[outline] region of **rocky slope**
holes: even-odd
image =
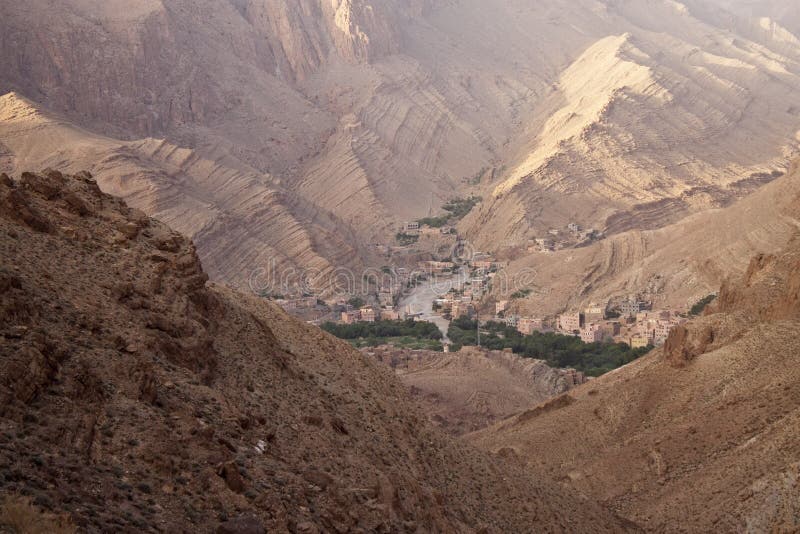
[[[10,172],[16,168],[58,167],[74,173],[86,168],[95,175],[103,191],[125,198],[128,203],[168,224],[193,239],[211,277],[248,290],[282,291],[281,281],[298,284],[303,272],[313,273],[326,282],[335,268],[348,267],[356,271],[364,268],[360,258],[369,258],[369,253],[356,253],[354,239],[342,230],[343,223],[331,214],[322,212],[309,216],[308,203],[277,186],[272,176],[263,174],[231,157],[209,159],[192,150],[181,148],[164,140],[150,138],[136,141],[124,141],[88,132],[76,127],[61,116],[40,109],[28,99],[14,93],[0,97],[0,138],[4,139],[8,158],[4,168],[0,157],[0,169]],[[326,289],[320,281],[320,294]]]
[[[740,184],[744,188],[759,187],[743,199],[725,208],[703,212],[657,230],[624,232],[582,248],[564,250],[549,254],[533,253],[512,262],[500,276],[506,283],[498,285],[497,299],[507,298],[513,292],[525,287],[536,290],[531,296],[516,303],[520,311],[527,314],[557,314],[566,308],[577,309],[591,302],[605,302],[611,299],[627,298],[631,294],[642,292],[659,307],[687,308],[703,297],[716,292],[726,277],[745,274],[752,253],[775,253],[784,248],[800,226],[800,170],[795,162],[787,173],[762,186],[765,176],[754,176]]]
[[[656,2],[646,7],[640,3],[624,2],[604,5],[604,36],[582,51],[561,74],[545,98],[547,112],[529,123],[530,135],[522,137],[508,168],[482,208],[464,226],[479,248],[498,248],[495,236],[500,231],[506,237],[505,246],[522,245],[525,239],[574,222],[611,233],[632,229],[658,228],[704,209],[723,206],[743,193],[735,184],[753,171],[770,172],[781,167],[796,146],[795,104],[771,110],[776,113],[764,123],[764,102],[793,102],[798,76],[798,48],[776,35],[753,35],[731,40],[729,19],[721,13],[708,14],[701,3]]]
[[[206,531],[229,532],[517,532],[535,528],[550,531],[621,531],[632,527],[598,507],[453,440],[429,426],[388,370],[318,330],[293,320],[267,302],[208,283],[192,242],[101,191],[88,173],[67,177],[51,170],[43,175],[23,174],[17,182],[0,174],[0,494],[30,496],[42,510],[68,514],[81,531],[156,532]]]
[[[660,532],[711,531],[793,532],[799,530],[798,509],[800,497],[797,431],[800,427],[800,335],[800,236],[795,237],[780,253],[756,256],[742,277],[723,284],[717,304],[702,317],[672,331],[665,346],[640,360],[578,388],[557,399],[476,434],[472,441],[490,450],[515,456],[533,471],[559,480],[592,498],[599,499],[648,530]]]
[[[456,353],[440,353],[429,351],[411,351],[386,346],[362,350],[369,356],[373,357],[394,369],[400,381],[410,389],[411,393],[422,405],[431,422],[452,434],[459,435],[481,429],[524,409],[559,395],[588,380],[583,374],[576,371],[550,368],[545,362],[522,357],[506,352],[482,350],[475,347],[466,347]]]

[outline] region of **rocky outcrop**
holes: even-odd
[[[682,367],[696,357],[705,353],[714,341],[714,334],[713,327],[708,324],[700,328],[681,326],[677,326],[671,330],[663,348],[664,354],[668,362],[675,367]]]
[[[588,381],[584,374],[572,369],[557,369],[550,367],[543,361],[526,358],[504,351],[493,351],[466,346],[456,353],[443,353],[428,351],[414,351],[384,346],[362,350],[369,356],[377,359],[394,369],[399,378],[423,406],[431,421],[450,433],[458,435],[478,430],[565,392]]]

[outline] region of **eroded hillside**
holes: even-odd
[[[800,171],[794,163],[786,174],[765,185],[759,183],[764,177],[752,177],[750,186],[744,181],[742,187],[759,187],[745,198],[725,208],[703,212],[657,230],[624,232],[584,247],[548,253],[534,252],[510,263],[502,276],[512,281],[527,271],[533,293],[530,297],[514,302],[520,311],[531,314],[551,314],[597,302],[618,301],[637,293],[645,295],[658,307],[684,309],[705,296],[715,292],[726,278],[743,274],[753,253],[775,253],[783,249],[800,227]],[[509,289],[505,288],[496,298],[508,297]]]

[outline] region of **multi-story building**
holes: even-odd
[[[647,347],[654,344],[654,340],[651,335],[645,334],[640,334],[632,336],[629,343],[632,348],[642,348]]]
[[[417,222],[404,222],[401,228],[401,233],[408,235],[419,235],[420,231],[420,224]]]
[[[543,252],[552,252],[555,248],[555,243],[552,239],[546,238],[536,238],[535,242],[539,250]]]
[[[580,337],[584,343],[594,343],[603,341],[606,332],[602,326],[598,324],[594,323],[586,326],[580,330]]]
[[[584,322],[589,323],[600,321],[604,319],[605,315],[605,310],[602,306],[595,304],[590,304],[584,311]]]
[[[582,324],[582,315],[578,312],[570,313],[563,314],[558,317],[558,328],[563,333],[569,333],[571,334],[580,331]]]
[[[536,331],[541,331],[543,328],[543,320],[539,318],[519,318],[516,327],[519,332],[524,335],[530,335]]]
[[[361,322],[376,322],[376,313],[374,309],[370,307],[365,307],[360,309]]]
[[[381,320],[386,321],[395,321],[400,319],[400,313],[393,309],[388,308],[380,310],[380,316]]]
[[[361,314],[359,310],[348,311],[342,312],[341,319],[342,323],[347,324],[352,324],[360,321],[361,317]]]
[[[637,299],[629,299],[622,302],[620,306],[620,311],[623,316],[635,316],[641,312],[647,310],[649,307],[648,303],[641,301]]]

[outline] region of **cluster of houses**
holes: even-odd
[[[630,298],[618,306],[619,317],[607,319],[606,307],[599,305],[591,304],[581,311],[561,314],[553,320],[546,320],[541,318],[523,317],[514,314],[504,316],[505,323],[515,328],[523,335],[530,335],[535,332],[554,332],[564,335],[579,337],[585,343],[608,342],[624,342],[635,348],[660,345],[665,342],[672,328],[683,323],[687,320],[676,312],[668,310],[651,310],[649,303]],[[496,303],[496,312],[498,316],[508,308],[508,300]]]
[[[276,299],[275,303],[288,312],[299,310],[307,310],[316,308],[318,304],[318,300],[317,297],[310,296],[293,299]]]
[[[603,238],[603,233],[593,228],[583,228],[575,222],[571,222],[567,226],[565,231],[561,229],[550,229],[545,237],[537,238],[528,243],[528,252],[534,252],[549,253],[582,243]]]
[[[475,317],[477,308],[475,304],[490,290],[492,281],[495,276],[499,266],[489,255],[479,253],[474,256],[468,263],[470,277],[452,288],[446,295],[434,300],[433,305],[434,310],[447,317],[454,319],[465,317]]]
[[[422,225],[418,222],[414,221],[411,221],[402,223],[399,229],[399,233],[410,236],[441,235],[445,235],[450,234],[454,231],[452,226],[432,227],[428,225]]]
[[[360,322],[364,322],[373,323],[379,320],[386,321],[405,319],[405,315],[393,308],[378,308],[366,306],[361,308],[348,310],[341,312],[341,322],[344,324],[352,324]]]
[[[685,318],[670,310],[650,311],[645,310],[639,312],[634,316],[634,320],[628,325],[629,343],[633,348],[662,345],[666,340],[672,328],[686,322]]]

